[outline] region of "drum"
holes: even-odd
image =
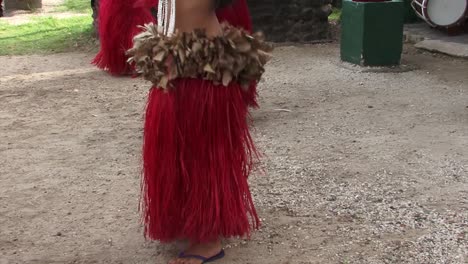
[[[412,7],[415,11],[417,15],[433,27],[443,28],[449,30],[452,28],[461,27],[466,23],[468,15],[468,0],[412,0]]]

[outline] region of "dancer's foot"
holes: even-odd
[[[221,258],[224,256],[224,252],[222,250],[222,245],[220,240],[214,242],[208,243],[197,244],[193,244],[184,252],[178,257],[170,261],[169,264],[201,264],[213,261]]]

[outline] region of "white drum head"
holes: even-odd
[[[449,26],[459,21],[464,15],[467,9],[467,5],[468,5],[466,0],[429,0],[427,7],[428,16],[431,22],[439,26]]]

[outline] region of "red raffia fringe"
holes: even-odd
[[[217,11],[217,16],[220,22],[227,22],[235,27],[241,28],[251,33],[253,29],[252,27],[252,23],[250,14],[246,0],[235,0],[232,4],[224,8]]]
[[[155,22],[147,3],[155,1],[115,0],[101,0],[99,7],[98,22],[99,28],[100,50],[91,63],[113,75],[123,75],[132,73],[132,66],[127,63],[127,59],[125,52],[133,46],[133,37],[142,31],[138,26],[146,23]]]
[[[159,88],[150,90],[146,113],[144,132],[142,192],[142,209],[146,238],[169,242],[180,239],[188,239],[193,242],[205,242],[224,237],[250,237],[251,231],[259,227],[260,222],[254,207],[247,180],[254,162],[258,156],[249,131],[249,122],[248,105],[255,104],[255,86],[247,93],[234,81],[229,87],[215,86],[212,82],[199,79],[180,79],[175,81],[175,88],[165,92]]]

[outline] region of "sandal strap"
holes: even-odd
[[[198,255],[184,254],[186,253],[182,252],[179,254],[179,258],[183,258],[188,259],[192,258],[193,259],[197,259],[202,261],[202,264],[205,263],[213,262],[214,261],[223,258],[225,254],[224,250],[221,250],[218,254],[211,257],[206,257]]]
[[[191,258],[201,260],[203,262],[207,261],[209,258],[204,257],[199,255],[187,255],[183,252],[179,254],[179,258]]]

